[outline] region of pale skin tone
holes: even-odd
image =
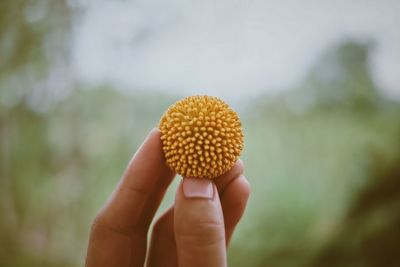
[[[159,266],[174,267],[227,266],[226,251],[235,228],[242,216],[246,206],[250,191],[249,183],[243,175],[243,164],[239,159],[228,172],[210,181],[191,178],[184,178],[177,190],[174,203],[162,216],[155,221],[150,237],[150,242],[147,241],[149,229],[156,211],[167,189],[176,174],[165,165],[159,130],[153,129],[130,162],[124,174],[107,202],[97,215],[92,225],[86,261],[86,267],[116,267]]]

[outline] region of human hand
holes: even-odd
[[[250,191],[249,184],[243,175],[243,163],[239,160],[230,171],[210,181],[205,179],[185,178],[180,184],[177,191],[174,204],[155,222],[151,236],[151,242],[148,249],[147,244],[148,230],[157,209],[168,187],[175,175],[166,165],[162,150],[159,130],[155,129],[148,136],[130,162],[121,180],[108,201],[95,218],[91,230],[86,262],[86,267],[130,267],[143,266],[147,257],[146,266],[178,266],[183,267],[212,266],[226,266],[226,250],[234,230],[244,211]]]

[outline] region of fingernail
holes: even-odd
[[[185,178],[184,177],[182,186],[184,195],[187,198],[204,198],[211,199],[213,196],[213,186],[211,181],[207,179],[193,178]]]

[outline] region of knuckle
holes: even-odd
[[[102,231],[101,226],[103,223],[103,219],[101,215],[102,214],[97,214],[93,220],[92,221],[90,228],[90,238],[91,240],[100,235],[101,235]]]
[[[224,226],[222,222],[210,220],[204,221],[198,221],[194,223],[190,223],[189,221],[185,221],[181,223],[179,229],[176,229],[177,237],[181,243],[194,246],[201,247],[211,246],[217,243],[221,242],[225,242],[225,235]]]
[[[93,233],[96,229],[100,228],[98,227],[104,224],[104,217],[102,213],[100,212],[98,213],[97,213],[91,223],[91,230]]]

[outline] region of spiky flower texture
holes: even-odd
[[[159,124],[163,149],[168,166],[177,173],[185,177],[189,177],[206,178],[211,179],[223,174],[233,167],[239,156],[244,146],[243,140],[244,138],[240,120],[236,112],[229,107],[225,102],[216,97],[203,95],[201,96],[191,96],[180,100],[168,108],[161,119]]]

